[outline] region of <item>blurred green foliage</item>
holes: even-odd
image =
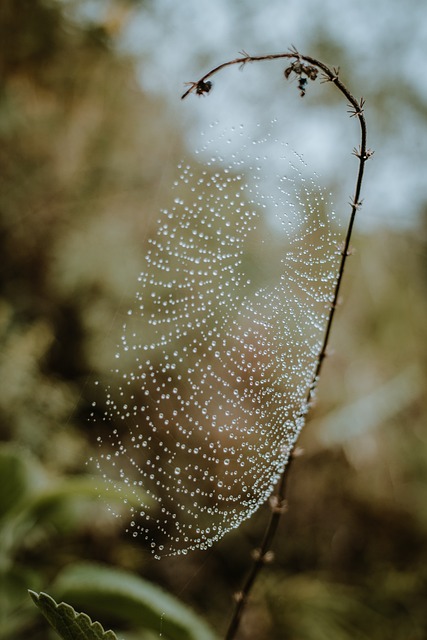
[[[127,302],[133,299],[135,278],[142,267],[147,235],[152,231],[159,206],[167,204],[166,186],[183,148],[183,133],[169,117],[167,105],[143,93],[136,80],[136,61],[115,49],[114,36],[127,3],[111,2],[110,20],[89,23],[71,18],[67,11],[75,3],[35,0],[4,0],[0,5],[0,344],[0,436],[4,443],[0,451],[0,638],[46,638],[47,629],[27,595],[26,589],[47,590],[78,562],[90,560],[138,573],[182,598],[221,631],[232,605],[230,596],[247,568],[249,555],[261,535],[267,513],[262,508],[253,519],[208,552],[154,562],[142,544],[123,535],[124,526],[106,515],[94,481],[87,477],[86,463],[95,447],[95,431],[86,420],[96,393],[91,381],[107,379]],[[239,636],[242,640],[291,638],[308,640],[356,638],[422,640],[427,634],[427,509],[426,310],[426,214],[419,230],[401,232],[383,231],[355,238],[358,250],[348,267],[344,295],[346,302],[333,329],[334,358],[327,364],[319,390],[320,402],[302,439],[307,455],[296,462],[289,493],[290,507],[276,541],[276,560],[257,587]],[[95,616],[92,609],[70,595],[69,603]],[[128,637],[132,637],[131,617],[127,623]]]
[[[70,565],[52,585],[54,592],[67,602],[70,598],[77,607],[87,608],[108,619],[139,630],[138,636],[142,639],[154,637],[160,632],[162,636],[174,640],[215,640],[215,636],[206,624],[187,607],[158,587],[118,568],[111,569],[92,563]],[[109,631],[104,637],[104,632],[97,622],[93,623],[85,614],[78,614],[67,604],[58,605],[48,594],[36,594],[32,592],[31,597],[61,637],[67,640],[71,637],[75,640],[113,640]]]

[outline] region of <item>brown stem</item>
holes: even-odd
[[[335,286],[323,340],[310,386],[306,398],[306,406],[310,407],[327,351],[330,335],[341,288],[342,281],[349,250],[356,214],[361,205],[360,197],[365,163],[371,157],[373,152],[367,149],[367,130],[363,109],[365,100],[358,101],[339,78],[337,69],[331,69],[323,63],[309,56],[299,54],[293,47],[289,52],[259,56],[251,56],[244,51],[240,57],[222,64],[209,71],[197,82],[189,83],[189,89],[182,95],[183,100],[189,93],[203,94],[209,93],[211,86],[209,80],[212,76],[228,66],[237,65],[243,66],[248,63],[278,59],[289,59],[293,61],[285,73],[286,78],[292,73],[300,77],[299,89],[304,96],[306,79],[301,83],[301,78],[315,79],[318,69],[322,72],[324,81],[333,83],[349,103],[351,116],[358,119],[360,127],[360,146],[352,152],[359,160],[354,194],[350,202],[351,210]],[[263,566],[272,560],[273,556],[270,550],[282,515],[286,509],[286,494],[287,480],[295,453],[294,451],[280,478],[276,491],[269,501],[271,513],[260,547],[253,552],[253,563],[241,590],[236,594],[234,611],[224,640],[234,640],[240,621],[254,583]]]
[[[270,497],[269,503],[271,512],[269,521],[264,534],[260,547],[252,552],[253,563],[243,585],[241,590],[235,594],[235,607],[225,636],[225,640],[232,640],[235,636],[252,587],[264,565],[270,563],[274,558],[270,548],[275,536],[282,514],[287,510],[286,493],[286,481],[294,456],[291,457],[282,474],[278,487],[277,493]]]

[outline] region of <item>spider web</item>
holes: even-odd
[[[208,547],[246,519],[269,497],[287,462],[291,450],[303,426],[308,390],[312,384],[337,275],[338,258],[335,216],[328,201],[300,157],[274,137],[274,121],[268,132],[251,140],[242,126],[223,131],[213,124],[198,152],[201,162],[180,163],[173,205],[163,211],[146,257],[146,266],[140,277],[134,308],[130,309],[117,354],[116,382],[107,390],[105,418],[112,430],[101,442],[96,464],[104,480],[118,488],[123,482],[133,494],[138,506],[130,506],[130,529],[134,536],[143,536],[155,557]]]

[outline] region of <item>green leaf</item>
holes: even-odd
[[[55,594],[79,607],[83,608],[98,616],[107,615],[109,619],[113,617],[129,626],[161,633],[165,640],[215,640],[216,636],[205,621],[184,604],[157,586],[134,575],[124,571],[90,563],[69,566],[60,576],[54,584]]]
[[[47,594],[42,592],[38,594],[32,591],[28,592],[36,605],[50,624],[64,640],[117,640],[117,636],[111,631],[105,631],[99,622],[92,622],[88,615],[84,613],[78,613],[69,605],[63,602],[58,605],[54,599]]]
[[[20,504],[27,497],[30,492],[31,488],[30,466],[23,452],[9,445],[4,445],[0,447],[0,485],[2,489],[0,493],[0,519],[4,518]]]
[[[55,523],[56,526],[60,525],[63,521],[70,522],[78,521],[76,507],[97,498],[95,488],[91,486],[91,482],[86,477],[80,478],[74,478],[56,479],[49,485],[43,487],[25,504],[22,515],[24,520],[28,522],[31,526]]]
[[[118,482],[116,487],[105,487],[103,483],[97,478],[90,476],[83,476],[79,477],[68,477],[57,481],[54,485],[46,486],[33,497],[27,509],[29,517],[34,521],[38,522],[51,521],[55,514],[72,502],[81,503],[84,501],[95,501],[99,504],[100,499],[113,503],[117,502],[122,505],[124,499],[128,500],[128,504],[139,506],[141,501],[147,502],[145,495],[139,497],[140,501],[136,501],[137,499],[124,483],[121,486]]]

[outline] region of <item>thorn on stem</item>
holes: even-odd
[[[356,105],[352,104],[348,106],[352,107],[346,112],[350,113],[350,117],[358,117],[362,116],[364,111],[365,99],[361,98],[360,102]]]
[[[342,298],[340,297],[330,303],[330,307],[332,310],[336,310],[338,307],[342,305]],[[330,354],[325,353],[325,357],[326,356]]]
[[[355,209],[355,210],[359,210],[362,206],[363,202],[363,200],[355,201],[354,199],[350,199],[349,203],[351,207]]]
[[[252,559],[256,561],[257,562],[261,562],[264,564],[268,564],[274,561],[274,552],[270,550],[263,553],[261,549],[257,548],[252,551],[251,555]]]
[[[273,513],[283,514],[287,511],[288,507],[287,500],[283,499],[276,495],[272,495],[269,500],[269,504],[270,508]]]
[[[243,70],[244,66],[253,59],[252,58],[244,49],[238,52],[239,56],[242,56],[242,59],[240,61],[239,70]]]
[[[348,257],[354,255],[355,251],[352,247],[345,248],[345,244],[343,243],[339,249],[339,255]]]
[[[333,72],[331,75],[329,75],[323,71],[321,75],[322,78],[321,83],[331,82],[335,83],[338,79],[340,68],[341,67],[334,67],[332,68]]]
[[[298,458],[303,456],[305,452],[303,448],[298,446],[296,447],[295,447],[292,453],[292,457],[294,458]]]
[[[374,155],[374,151],[370,149],[368,149],[365,151],[363,156],[362,156],[362,152],[360,144],[359,147],[355,147],[352,152],[352,155],[356,156],[357,158],[362,159],[362,157],[365,161],[369,159]]]
[[[296,45],[290,45],[292,46],[288,48],[289,52],[293,54],[293,55],[299,59],[301,58],[300,54],[295,46]]]

